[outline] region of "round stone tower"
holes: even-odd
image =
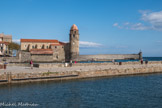
[[[79,56],[79,31],[76,25],[74,24],[73,24],[70,30],[70,35],[69,33],[70,41],[70,59],[74,60],[75,59]]]

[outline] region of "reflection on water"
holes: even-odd
[[[85,107],[94,108],[103,108],[112,107],[117,108],[115,107],[123,108],[127,107],[140,108],[150,108],[155,107],[160,108],[162,105],[162,74],[150,74],[152,75],[130,76],[115,77],[103,78],[98,78],[86,79],[57,82],[53,81],[47,82],[43,82],[29,83],[9,85],[0,85],[0,102],[5,102],[16,103],[21,102],[26,103],[24,102],[39,104],[37,107],[40,108],[40,107],[49,108],[76,108],[80,107],[85,108]]]

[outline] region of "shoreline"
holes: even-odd
[[[64,67],[42,68],[38,68],[30,69],[30,67],[14,66],[7,66],[9,67],[5,70],[0,70],[0,84],[5,84],[22,83],[29,82],[48,81],[54,80],[56,81],[69,80],[76,79],[93,78],[102,77],[121,76],[135,75],[146,74],[162,73],[162,63],[161,61],[157,62],[158,61],[154,62],[150,62],[149,64],[143,64],[143,65],[138,62],[128,62],[124,64],[124,63],[121,65],[117,64],[107,63],[90,64],[86,66],[85,64],[75,64],[71,67]]]

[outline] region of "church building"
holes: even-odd
[[[23,53],[23,57],[20,58],[24,59],[28,59],[27,58],[37,62],[48,62],[63,61],[67,61],[75,59],[79,56],[79,31],[76,25],[74,24],[73,24],[70,30],[69,38],[70,42],[66,43],[56,40],[38,39],[22,39],[20,40],[21,44],[21,53]]]

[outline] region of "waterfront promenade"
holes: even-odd
[[[153,62],[149,62],[149,64],[140,64],[140,62],[130,62],[122,63],[122,65],[119,65],[119,63],[114,64],[112,63],[83,63],[73,64],[73,66],[71,67],[64,67],[64,64],[58,66],[54,66],[49,64],[48,65],[44,64],[45,65],[39,68],[34,67],[32,70],[29,66],[7,66],[7,69],[1,69],[0,72],[0,80],[8,80],[10,76],[11,80],[11,81],[15,79],[20,79],[19,81],[26,79],[25,80],[25,81],[30,80],[34,81],[35,78],[41,80],[49,79],[52,80],[60,80],[59,78],[61,78],[61,80],[65,79],[73,79],[82,78],[107,76],[126,75],[138,74],[151,73],[157,73],[162,72],[162,63],[161,61],[157,62],[155,61]]]
[[[29,66],[7,66],[7,69],[2,69],[0,70],[0,74],[5,74],[3,73],[11,72],[12,74],[25,73],[37,73],[52,72],[65,72],[80,71],[78,72],[91,71],[101,70],[110,69],[117,69],[121,70],[122,69],[141,68],[145,68],[158,67],[162,67],[162,64],[142,64],[142,66],[139,62],[139,64],[134,64],[118,65],[102,64],[98,63],[99,65],[94,64],[88,65],[86,67],[86,64],[82,66],[78,66],[66,67],[57,67],[51,68],[53,67],[47,68],[49,67],[45,68],[38,68],[34,67],[32,70]]]

